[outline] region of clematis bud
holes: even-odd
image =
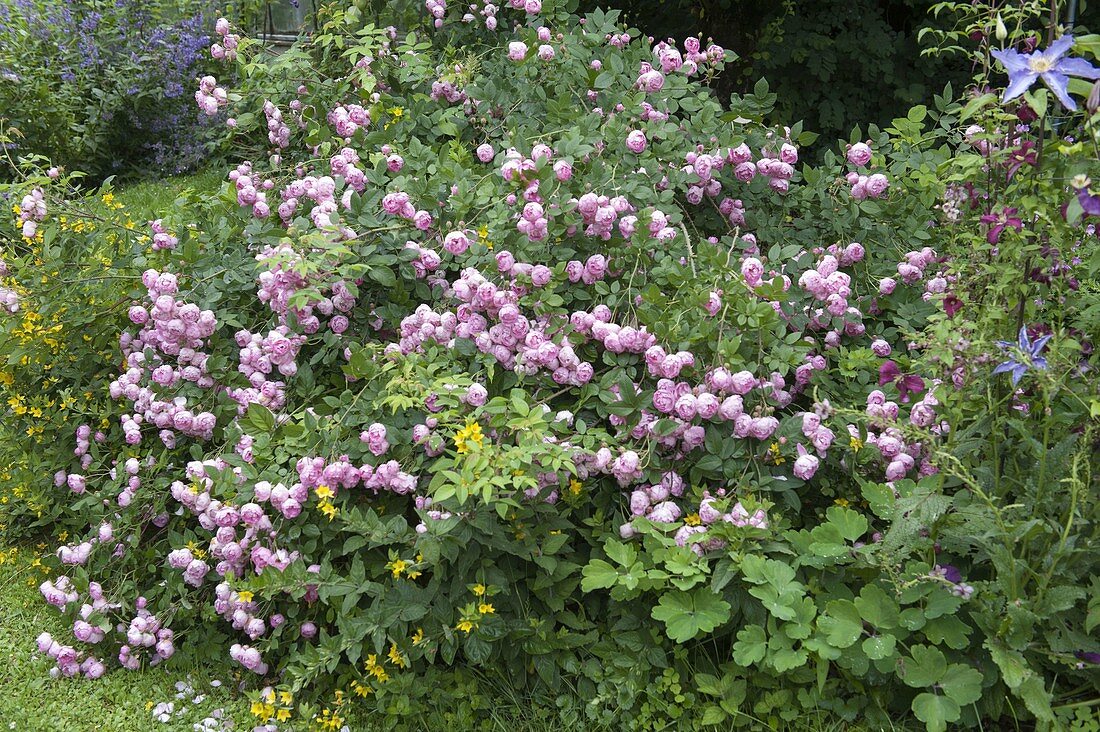
[[[1090,114],[1095,114],[1100,107],[1100,79],[1093,84],[1086,101],[1086,107]]]
[[[996,19],[995,28],[995,36],[999,41],[1003,41],[1008,37],[1008,32],[1004,22],[1000,14],[998,14]]]

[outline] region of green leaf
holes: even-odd
[[[733,659],[739,666],[749,667],[763,660],[767,651],[767,639],[764,629],[758,625],[750,625],[741,629],[737,634],[737,641],[733,646]]]
[[[825,632],[828,643],[838,648],[846,648],[854,644],[863,633],[863,627],[861,615],[856,607],[850,600],[835,600],[828,603],[825,614],[818,621],[819,628]]]
[[[887,634],[865,638],[861,648],[870,660],[881,660],[892,656],[895,650],[896,644],[896,639],[893,635]]]
[[[708,633],[729,619],[731,605],[703,586],[690,592],[676,591],[662,595],[658,605],[652,609],[652,617],[665,623],[668,636],[675,642],[686,642],[701,632]]]
[[[626,544],[612,540],[610,540],[605,543],[604,549],[610,559],[622,566],[629,567],[633,565],[637,559],[637,552],[632,545]]]
[[[265,434],[270,434],[273,430],[275,423],[275,418],[271,411],[266,407],[260,404],[254,402],[249,404],[244,418],[240,420],[240,426],[253,436],[257,436]]]
[[[829,522],[837,527],[843,537],[850,542],[860,539],[866,532],[868,528],[868,521],[864,516],[855,510],[839,506],[831,506],[826,513]]]
[[[953,700],[947,697],[925,692],[916,696],[912,703],[912,709],[917,718],[926,724],[927,732],[944,732],[947,728],[947,723],[956,721],[960,717],[961,711],[959,705]]]
[[[962,706],[976,702],[981,697],[982,689],[983,675],[976,669],[960,664],[952,664],[949,668],[940,682],[941,687],[946,695]]]
[[[899,610],[897,602],[876,585],[867,585],[861,590],[860,596],[853,601],[863,620],[880,629],[890,629],[898,626]]]
[[[600,559],[593,559],[583,568],[582,573],[581,589],[585,592],[591,592],[598,589],[606,589],[615,585],[619,576],[618,570],[610,564]]]
[[[970,101],[964,108],[960,115],[959,122],[967,120],[975,114],[981,109],[997,100],[997,95],[989,92]]]
[[[942,679],[947,669],[947,662],[943,654],[938,648],[921,645],[915,645],[910,648],[911,657],[904,658],[904,666],[903,681],[908,685],[915,688],[927,687],[937,683]]]

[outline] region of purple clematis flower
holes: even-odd
[[[892,360],[887,360],[881,365],[879,373],[879,385],[894,384],[898,390],[902,403],[908,403],[910,398],[909,392],[919,393],[925,391],[925,385],[922,379],[914,374],[902,374],[897,364]]]
[[[1017,208],[1011,207],[1005,207],[997,214],[987,214],[980,217],[981,223],[990,225],[987,235],[987,241],[992,245],[998,244],[1001,235],[1006,227],[1010,227],[1014,229],[1018,232],[1022,230],[1023,226],[1022,219],[1017,215]]]
[[[1030,368],[1043,369],[1047,367],[1047,360],[1039,355],[1052,335],[1045,335],[1032,342],[1028,336],[1026,326],[1020,328],[1017,344],[1005,341],[997,341],[997,345],[1007,352],[1017,349],[1021,354],[1010,356],[1008,360],[1000,364],[993,370],[993,374],[1011,372],[1013,386],[1015,387]]]
[[[1073,36],[1063,35],[1045,50],[1022,54],[1012,49],[994,50],[990,54],[1002,63],[1009,75],[1009,84],[1004,93],[1002,102],[1006,102],[1023,94],[1040,78],[1067,110],[1073,111],[1077,109],[1077,105],[1067,92],[1068,76],[1074,76],[1093,80],[1100,78],[1100,70],[1081,58],[1064,58],[1074,43]]]

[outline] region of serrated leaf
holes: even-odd
[[[679,591],[663,594],[657,606],[652,609],[652,617],[665,623],[668,636],[675,642],[685,642],[693,638],[701,632],[708,633],[729,619],[731,605],[703,586],[690,592]]]
[[[892,635],[886,634],[866,638],[862,644],[862,649],[869,659],[874,660],[881,660],[890,657],[894,653],[896,645],[896,638]]]
[[[838,648],[846,648],[854,644],[863,633],[863,627],[861,615],[853,603],[847,600],[835,600],[828,603],[825,615],[819,618],[818,623],[819,628],[825,632],[828,643]]]
[[[618,580],[619,572],[614,566],[600,559],[593,559],[582,569],[582,576],[581,587],[584,592],[591,592],[598,589],[605,589],[614,586]]]
[[[733,646],[733,659],[739,666],[749,667],[763,660],[767,651],[767,639],[764,629],[758,625],[750,625],[741,629],[737,634],[737,641]]]
[[[915,645],[909,648],[911,656],[905,658],[903,680],[907,685],[916,688],[928,687],[939,682],[947,670],[947,662],[942,652],[938,648],[921,645]]]
[[[976,701],[981,697],[983,676],[978,670],[961,664],[953,664],[949,668],[940,682],[940,686],[946,695],[963,707]]]
[[[925,692],[916,696],[912,703],[912,709],[916,717],[924,723],[928,732],[944,732],[947,728],[947,723],[956,721],[960,717],[961,711],[959,705],[953,700],[948,697]]]
[[[868,585],[862,588],[860,595],[853,601],[862,619],[879,629],[889,629],[897,627],[899,616],[899,608],[897,602],[876,585]]]

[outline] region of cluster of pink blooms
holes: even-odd
[[[308,490],[323,485],[336,492],[338,488],[352,489],[360,485],[375,492],[388,491],[400,495],[406,495],[415,491],[418,481],[417,477],[402,470],[399,462],[391,460],[376,466],[365,464],[357,468],[349,462],[348,457],[344,455],[339,457],[336,461],[327,463],[324,459],[318,457],[312,458],[305,457],[298,460],[296,467],[302,485]]]
[[[153,233],[152,242],[152,248],[154,251],[167,250],[174,250],[178,243],[178,238],[168,232],[165,228],[161,220],[158,219],[150,222],[150,227]]]
[[[360,434],[360,441],[367,444],[368,448],[372,455],[378,457],[384,454],[391,446],[387,440],[387,431],[385,426],[380,423],[372,423],[369,427]]]
[[[635,209],[624,196],[610,197],[589,192],[569,202],[575,205],[582,218],[585,236],[597,237],[605,241],[610,240],[617,224],[620,233],[627,239],[632,235],[637,222],[637,217],[633,215]],[[655,210],[652,214],[650,229],[653,235],[661,239],[661,233],[666,227],[667,221],[659,210]],[[661,241],[666,241],[675,237],[675,230],[667,229],[673,233]]]
[[[851,194],[854,199],[859,200],[870,198],[880,198],[884,196],[889,186],[889,181],[884,174],[878,173],[866,175],[853,171],[847,174],[846,180],[851,187]],[[856,167],[865,167],[870,163],[872,156],[872,151],[868,143],[861,142],[848,146],[846,156],[849,163]]]
[[[217,80],[211,74],[201,78],[199,88],[195,93],[195,100],[201,111],[208,116],[213,116],[217,114],[220,108],[228,105],[228,97],[225,89],[217,85]]]
[[[229,173],[228,177],[236,189],[237,193],[237,201],[240,206],[251,207],[253,215],[257,218],[264,218],[271,214],[265,193],[274,187],[274,182],[269,179],[264,179],[258,174],[253,174],[253,167],[251,162],[245,161]]]
[[[192,382],[202,389],[214,386],[214,381],[206,372],[208,356],[203,350],[204,340],[214,333],[217,323],[213,312],[174,298],[179,286],[175,275],[149,269],[142,276],[152,307],[133,305],[129,311],[129,319],[141,328],[136,337],[125,332],[120,340],[128,369],[108,385],[111,399],[125,399],[133,403],[134,415],[123,415],[122,426],[128,444],[135,445],[141,442],[141,425],[147,421],[160,429],[163,442],[174,444],[173,431],[205,440],[212,438],[216,417],[208,411],[194,413],[187,408],[187,400],[184,395],[162,400],[156,388],[176,389],[181,381]],[[144,354],[147,347],[155,353],[150,363]],[[147,379],[153,384],[142,386]]]
[[[433,498],[425,496],[415,496],[414,503],[416,509],[423,512],[424,517],[433,521],[441,521],[446,520],[452,517],[451,512],[433,508]],[[415,531],[420,534],[428,532],[428,524],[423,520],[415,526]]]
[[[139,597],[136,603],[137,613],[125,629],[127,644],[120,648],[118,659],[123,667],[132,670],[140,669],[143,654],[149,657],[149,664],[154,666],[170,658],[175,653],[174,640],[174,632],[170,629],[162,626],[158,618],[146,609],[147,603],[145,597]],[[124,626],[119,626],[120,632]]]
[[[27,238],[33,238],[37,232],[38,223],[44,220],[47,214],[47,208],[43,192],[40,188],[36,188],[22,198],[19,208],[19,219],[21,223],[22,235]]]
[[[275,104],[266,99],[263,105],[263,109],[267,123],[269,142],[274,146],[284,149],[289,147],[290,133],[290,127],[284,122],[282,112]]]
[[[819,466],[819,457],[824,457],[834,440],[835,436],[834,432],[822,423],[822,414],[827,414],[828,410],[823,406],[813,412],[806,412],[802,414],[802,432],[818,455],[813,454],[800,442],[797,447],[798,456],[793,467],[793,474],[801,480],[810,480],[815,474]]]
[[[438,252],[417,242],[411,240],[406,242],[405,248],[411,250],[418,256],[412,262],[413,269],[416,277],[421,278],[427,277],[429,274],[438,270],[442,263],[442,260]]]
[[[695,37],[689,37],[684,40],[684,53],[678,50],[673,39],[659,42],[653,48],[654,54],[663,72],[667,74],[679,71],[689,76],[694,76],[703,66],[717,66],[725,60],[725,49],[713,43],[703,49],[700,39]]]
[[[592,254],[583,264],[578,260],[570,260],[566,266],[566,275],[571,283],[582,282],[588,286],[598,281],[602,280],[607,273],[609,264],[607,257],[601,254]]]
[[[268,664],[264,662],[258,649],[246,645],[236,644],[232,644],[230,651],[230,657],[239,663],[245,668],[261,676],[266,674],[268,670]]]
[[[883,391],[875,389],[867,396],[866,412],[870,419],[866,444],[876,446],[886,462],[885,477],[890,482],[902,479],[919,464],[919,474],[923,476],[932,474],[937,471],[927,459],[922,459],[922,443],[908,443],[900,429],[895,426],[899,413],[899,404],[887,399]],[[935,411],[938,401],[930,392],[911,408],[910,420],[915,426],[932,427],[934,432],[940,432],[943,428],[933,425],[936,417]],[[858,437],[854,427],[849,427],[851,434]]]
[[[287,316],[293,313],[301,330],[307,334],[316,333],[322,324],[317,314],[331,316],[330,327],[334,332],[342,332],[347,326],[348,321],[345,315],[354,307],[355,298],[342,280],[322,289],[330,290],[331,295],[314,302],[292,308],[290,301],[297,292],[316,284],[300,273],[298,266],[304,259],[290,244],[282,244],[277,247],[265,247],[255,256],[262,268],[257,280],[259,285],[257,297],[279,316],[280,324],[285,325]]]
[[[214,59],[232,62],[236,59],[237,51],[240,39],[238,35],[230,33],[230,26],[229,21],[225,18],[220,18],[216,20],[215,28],[216,32],[222,37],[221,43],[214,43],[210,49],[211,55]]]
[[[686,546],[701,557],[705,552],[720,550],[726,546],[726,542],[719,538],[713,537],[700,541],[701,535],[706,534],[711,525],[723,523],[740,528],[753,528],[763,530],[768,528],[767,514],[762,508],[750,513],[741,502],[737,501],[724,514],[717,504],[726,494],[725,489],[719,489],[714,497],[706,490],[697,511],[701,523],[697,525],[684,524],[675,533],[674,538],[678,546]]]
[[[340,104],[328,112],[327,119],[339,137],[349,139],[361,128],[367,127],[371,123],[370,112],[359,104],[350,104],[346,106]]]
[[[102,661],[91,655],[85,655],[72,646],[64,645],[53,639],[49,633],[44,632],[37,637],[37,649],[57,664],[50,670],[50,675],[55,678],[63,676],[68,678],[82,675],[90,679],[98,679],[105,673],[106,669]]]
[[[0,309],[11,314],[18,312],[20,305],[20,299],[17,291],[0,286]],[[4,277],[8,276],[9,272],[7,265],[1,257],[0,260],[0,277]]]
[[[239,412],[243,415],[249,403],[258,403],[276,412],[285,405],[285,385],[284,381],[269,379],[270,375],[276,371],[283,376],[290,377],[297,373],[298,366],[295,360],[301,347],[306,342],[306,337],[292,333],[287,326],[281,325],[264,336],[244,330],[238,331],[235,336],[236,342],[240,349],[238,371],[248,379],[250,387],[241,389],[228,389],[229,396],[239,402]]]
[[[382,199],[382,210],[387,214],[401,217],[411,221],[416,228],[423,231],[429,229],[433,222],[430,212],[422,209],[418,210],[412,205],[410,197],[407,193],[399,191],[387,194]]]

